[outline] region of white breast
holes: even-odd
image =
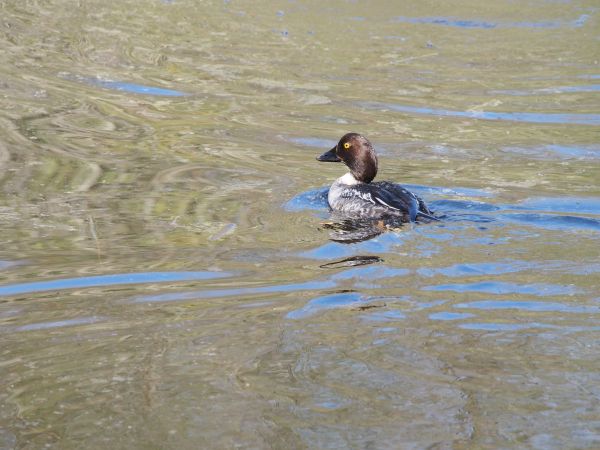
[[[344,175],[337,180],[336,182],[341,184],[348,185],[355,185],[360,183],[362,182],[358,181],[350,172]]]

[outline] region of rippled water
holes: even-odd
[[[600,447],[600,139],[600,16],[596,1],[454,2],[176,0],[137,2],[1,2],[0,7],[0,338],[0,448],[480,448],[591,449]],[[318,163],[315,158],[349,130],[367,134],[380,154],[380,178],[401,182],[422,196],[443,221],[407,226],[352,245],[330,240],[327,186],[343,172],[340,165]]]

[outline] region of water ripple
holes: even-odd
[[[538,197],[534,198],[530,198],[523,201],[519,204],[520,207],[531,210],[538,210],[552,212],[563,212],[583,214],[589,214],[600,215],[600,198],[594,197]]]
[[[469,308],[485,310],[491,310],[514,309],[532,312],[556,312],[579,313],[586,313],[590,314],[600,312],[600,306],[582,305],[568,305],[556,302],[511,301],[491,300],[479,301],[455,304],[454,307],[459,308]]]
[[[532,322],[533,323],[470,323],[460,324],[459,328],[470,330],[489,331],[516,331],[529,329],[534,328],[556,328],[558,327],[548,324]]]
[[[433,313],[428,316],[432,320],[450,321],[455,320],[466,319],[471,318],[476,316],[470,313],[466,313],[444,312],[440,312],[436,313]]]
[[[358,102],[358,105],[364,108],[369,109],[384,111],[390,110],[403,113],[418,114],[476,119],[495,121],[509,121],[530,123],[551,124],[571,124],[600,126],[600,114],[568,113],[545,113],[511,112],[471,111],[464,111],[402,105],[392,103],[370,102]]]
[[[284,204],[284,209],[291,212],[297,212],[307,210],[328,210],[329,207],[327,198],[329,187],[308,191],[297,195]]]
[[[286,139],[295,144],[305,146],[319,148],[331,148],[337,144],[337,142],[333,140],[309,137],[297,137],[293,138]]]
[[[104,320],[104,318],[95,316],[89,317],[83,317],[79,318],[37,323],[30,324],[19,326],[14,328],[14,331],[20,332],[25,331],[30,331],[43,330],[55,328],[59,328],[71,326],[91,324],[99,322]]]
[[[583,217],[528,213],[524,214],[512,213],[514,214],[503,214],[502,218],[507,220],[529,224],[548,229],[566,230],[581,229],[600,230],[600,221],[595,219]]]
[[[16,261],[12,261],[0,260],[0,270],[4,270],[22,264],[22,262]]]
[[[97,287],[101,286],[105,287],[118,285],[131,284],[144,284],[212,279],[227,277],[232,274],[225,272],[196,271],[198,272],[149,272],[106,275],[75,278],[53,280],[0,286],[0,296],[6,296],[24,294],[45,291]]]
[[[372,239],[360,242],[350,244],[333,242],[329,242],[323,245],[313,249],[299,253],[299,257],[321,260],[331,260],[345,258],[354,256],[358,253],[382,254],[391,252],[407,238],[408,234],[404,233],[392,233],[382,234]],[[408,223],[404,230],[410,230],[413,225]]]
[[[572,159],[595,160],[600,159],[600,146],[575,146],[550,144],[545,146],[524,148],[520,147],[503,147],[501,151],[516,154],[522,156],[543,160],[552,159]]]
[[[512,89],[504,90],[493,90],[489,92],[492,94],[496,94],[518,96],[543,95],[549,95],[567,93],[577,93],[600,92],[600,85],[593,85],[565,86],[525,90]]]
[[[429,194],[439,196],[449,196],[472,197],[483,197],[490,198],[496,195],[488,190],[455,186],[450,187],[446,186],[428,186],[412,184],[403,184],[404,187],[418,194]]]
[[[337,280],[347,280],[351,279],[366,280],[380,280],[386,278],[393,278],[406,276],[410,274],[410,270],[399,268],[395,268],[383,266],[370,266],[368,267],[359,267],[346,270],[337,274],[333,275],[332,279]]]
[[[175,90],[156,87],[118,81],[96,80],[92,79],[89,82],[104,88],[138,94],[160,96],[170,96],[177,97],[189,95],[190,94]]]
[[[343,308],[364,302],[364,300],[360,294],[355,292],[346,292],[340,293],[318,297],[310,301],[302,308],[290,312],[285,316],[289,319],[301,319],[323,311],[332,309]]]
[[[417,269],[418,274],[425,277],[432,277],[438,275],[442,275],[448,277],[458,277],[480,275],[492,275],[518,272],[523,270],[532,268],[531,262],[523,261],[512,261],[510,262],[502,262],[462,263],[446,267],[436,268],[425,267]]]
[[[423,287],[422,289],[428,291],[452,291],[464,293],[467,292],[478,292],[496,294],[524,294],[544,296],[559,295],[573,295],[581,291],[574,286],[569,286],[543,283],[527,284],[522,284],[494,281],[484,281],[480,282],[459,284],[447,284]]]
[[[189,94],[181,91],[133,83],[120,81],[107,80],[91,77],[84,77],[76,75],[64,74],[60,74],[60,77],[108,89],[137,94],[158,96],[165,97],[180,97],[189,95]]]
[[[180,301],[199,299],[246,296],[258,294],[294,292],[323,289],[335,287],[336,283],[332,281],[311,281],[303,283],[296,283],[281,285],[275,285],[256,287],[248,287],[229,289],[205,290],[200,290],[181,292],[153,295],[147,295],[135,297],[129,301],[132,303],[154,303]]]
[[[445,17],[441,16],[433,17],[412,17],[400,16],[392,19],[393,22],[417,24],[427,24],[452,27],[465,28],[487,29],[510,28],[554,29],[564,27],[578,28],[583,26],[590,17],[588,14],[582,14],[577,19],[570,21],[556,20],[533,22],[528,21],[510,22],[491,21],[467,19],[461,19],[453,17]]]

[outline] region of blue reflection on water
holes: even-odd
[[[533,322],[529,323],[466,323],[457,325],[460,328],[470,330],[503,332],[501,331],[516,331],[534,329],[548,329],[559,330],[563,333],[569,333],[573,332],[575,333],[591,331],[594,332],[600,331],[600,327],[590,326],[560,326],[544,323]]]
[[[284,208],[288,211],[295,212],[307,210],[318,210],[327,211],[329,208],[327,197],[329,191],[329,187],[323,187],[323,188],[307,191],[297,195],[284,204]],[[422,196],[434,195],[439,196],[482,197],[494,197],[493,193],[480,189],[456,187],[427,186],[411,184],[401,184],[406,188],[415,193]],[[473,201],[455,200],[438,200],[437,203],[452,206],[460,207],[460,209],[466,209],[482,211],[491,211],[499,209],[499,207],[486,203]]]
[[[586,305],[570,305],[554,302],[520,301],[504,300],[486,300],[484,301],[477,301],[457,304],[453,307],[460,308],[469,308],[485,310],[515,309],[533,312],[556,312],[579,313],[596,313],[600,312],[600,306]]]
[[[289,141],[295,144],[306,146],[326,149],[330,149],[337,144],[337,141],[325,139],[316,138],[308,137],[298,137],[294,138],[288,138]]]
[[[389,310],[385,311],[377,311],[370,313],[366,314],[363,318],[364,320],[378,322],[391,322],[405,319],[406,315],[402,312],[398,310]],[[398,329],[391,327],[382,327],[374,331],[379,332],[392,332]]]
[[[313,190],[301,193],[297,195],[284,204],[284,208],[288,211],[295,212],[307,210],[321,210],[325,211],[329,209],[327,197],[329,191],[329,187],[325,187],[317,190]]]
[[[467,200],[459,200],[445,199],[443,200],[437,200],[431,203],[439,207],[449,210],[457,209],[481,212],[489,212],[501,210],[501,206],[494,205],[489,203]]]
[[[600,199],[596,197],[541,197],[527,199],[517,205],[510,207],[510,209],[519,210],[537,211],[528,213],[502,213],[499,218],[514,222],[525,223],[547,229],[555,229],[566,230],[581,229],[600,230],[600,220],[594,217],[586,217],[579,215],[575,216],[569,215],[547,214],[550,213],[567,213],[600,215]]]
[[[401,16],[393,18],[393,21],[396,22],[418,24],[430,24],[466,28],[481,28],[488,29],[495,28],[499,25],[494,22],[490,22],[470,20],[465,20],[441,17],[410,17]]]
[[[440,196],[452,196],[475,197],[485,197],[489,198],[495,196],[495,194],[484,189],[480,189],[461,187],[429,186],[410,184],[406,184],[402,183],[403,186],[417,194],[428,194]]]
[[[450,321],[455,320],[466,319],[474,317],[476,315],[469,313],[465,313],[445,312],[439,312],[437,313],[433,313],[429,315],[430,320],[435,320]]]
[[[315,298],[316,299],[311,300],[302,308],[290,312],[285,316],[289,319],[299,319],[307,317],[319,312],[326,310],[341,308],[364,302],[360,294],[355,292],[346,292],[344,293],[333,294]]]
[[[8,268],[23,264],[23,262],[21,261],[12,261],[0,260],[0,270],[8,269]]]
[[[406,113],[468,118],[495,121],[510,121],[534,123],[546,123],[561,124],[600,125],[600,114],[558,113],[543,113],[509,112],[462,111],[403,105],[390,103],[370,102],[358,102],[358,105],[367,109],[384,110],[389,110]]]
[[[197,271],[199,272],[149,272],[95,276],[44,281],[0,286],[0,296],[7,296],[45,291],[118,285],[131,284],[143,284],[212,279],[231,276],[231,273],[223,272]]]
[[[404,276],[410,274],[410,270],[399,268],[393,268],[385,266],[370,266],[368,267],[359,267],[346,270],[332,276],[332,279],[337,280],[347,280],[356,278],[359,279],[364,278],[372,280],[378,280],[388,278]]]
[[[189,95],[189,94],[180,91],[156,87],[124,82],[118,81],[109,81],[91,78],[89,79],[85,79],[88,83],[103,87],[104,88],[133,93],[138,94],[161,96],[166,96],[179,97]]]
[[[312,259],[325,260],[341,259],[341,258],[354,256],[358,254],[374,254],[379,255],[393,251],[395,247],[402,244],[405,233],[409,233],[412,224],[406,224],[405,228],[398,232],[384,233],[372,239],[352,244],[329,242],[311,250],[299,254],[299,256]]]
[[[431,291],[479,292],[497,294],[525,294],[542,296],[557,295],[573,295],[580,291],[574,286],[569,286],[543,283],[523,284],[495,281],[483,281],[481,282],[458,284],[447,284],[430,286],[426,286],[421,289]]]
[[[489,331],[516,331],[529,329],[534,328],[560,328],[553,325],[533,322],[531,323],[469,323],[459,324],[458,327],[464,329],[472,330]]]
[[[393,18],[392,21],[401,23],[424,24],[428,24],[453,27],[466,28],[491,29],[500,28],[540,28],[545,29],[552,28],[569,27],[578,28],[583,26],[590,16],[588,14],[584,14],[572,21],[551,21],[531,22],[527,21],[517,22],[495,22],[478,20],[460,19],[452,17],[411,17],[401,16]]]
[[[515,213],[511,214],[504,214],[500,217],[510,221],[524,223],[547,229],[564,230],[583,229],[600,230],[600,221],[592,218],[572,216],[528,213],[529,214],[520,214]]]
[[[421,276],[428,277],[432,277],[439,274],[449,277],[457,277],[483,275],[492,275],[512,273],[532,268],[532,263],[528,261],[511,261],[509,262],[470,263],[463,263],[454,265],[447,267],[437,268],[425,267],[417,269],[417,273]]]
[[[501,207],[494,205],[481,202],[475,202],[467,200],[435,200],[426,202],[434,213],[442,217],[442,222],[447,225],[450,222],[461,222],[465,221],[470,222],[485,224],[496,220],[494,216],[488,213],[498,211]]]
[[[325,289],[335,287],[336,283],[332,281],[309,281],[309,282],[267,286],[253,287],[248,287],[229,289],[205,290],[199,290],[152,295],[139,296],[129,300],[133,303],[150,303],[180,301],[199,299],[228,297],[245,296],[259,294],[290,292]]]
[[[600,215],[600,198],[594,197],[538,197],[526,199],[518,205],[523,208],[537,210],[553,212],[564,212],[584,214],[588,213]]]
[[[545,159],[553,159],[557,157],[561,159],[600,159],[600,146],[595,145],[581,146],[573,146],[550,144],[545,146],[535,147],[504,147],[502,150],[506,152],[515,153],[520,155]]]
[[[600,92],[600,85],[582,85],[580,86],[565,86],[550,88],[546,88],[527,90],[510,89],[508,90],[495,90],[489,92],[493,94],[497,94],[518,96],[543,95],[550,94],[575,93]]]
[[[405,277],[411,273],[408,269],[394,268],[384,266],[371,266],[367,267],[357,267],[343,271],[332,276],[331,279],[336,281],[345,280],[354,280],[353,286],[356,288],[377,288],[380,286],[379,281],[386,279],[401,277]]]
[[[569,146],[559,145],[548,145],[547,148],[554,152],[562,155],[580,158],[589,158],[600,159],[600,147],[589,147],[585,148]]]
[[[61,328],[71,326],[83,325],[96,323],[104,320],[104,318],[95,316],[89,317],[84,317],[72,319],[60,320],[56,321],[35,323],[19,326],[14,328],[14,331],[32,331],[49,329],[56,328]]]
[[[596,231],[600,230],[600,197],[533,197],[516,204],[501,204],[484,201],[450,197],[493,197],[492,193],[482,190],[466,188],[448,188],[407,184],[403,186],[422,196],[435,214],[443,220],[428,228],[413,224],[407,224],[394,233],[385,233],[369,240],[353,244],[329,242],[319,247],[303,252],[298,256],[319,259],[331,259],[354,256],[359,251],[374,253],[389,252],[402,243],[413,230],[436,240],[452,240],[452,224],[468,222],[481,224],[479,229],[483,230],[492,222],[496,227],[508,223],[519,223],[544,229],[559,230],[571,233],[584,229]],[[320,218],[325,219],[330,216],[327,201],[328,187],[302,193],[289,200],[283,207],[288,211],[295,212],[309,210],[315,211]],[[420,248],[425,254],[426,248]],[[497,237],[495,242],[501,241]]]
[[[573,262],[561,260],[545,261],[505,260],[505,261],[482,263],[462,263],[446,267],[435,268],[431,267],[426,267],[418,268],[417,272],[420,276],[427,277],[432,277],[438,275],[442,275],[448,277],[457,277],[487,275],[497,275],[527,271],[556,271],[562,273],[567,273],[581,275],[587,275],[600,272],[600,263],[586,263],[585,265],[573,264]]]
[[[106,80],[96,77],[86,77],[64,72],[59,74],[60,77],[73,81],[84,83],[104,88],[109,89],[137,94],[160,96],[180,97],[190,95],[187,93],[175,90],[162,88],[158,87],[120,81]]]

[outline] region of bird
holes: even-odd
[[[439,221],[429,209],[423,200],[416,195],[400,185],[389,181],[373,181],[378,172],[378,161],[376,153],[371,143],[367,138],[360,134],[352,132],[345,134],[333,148],[317,157],[318,162],[342,162],[351,170],[339,178],[331,185],[328,194],[328,204],[333,212],[340,213],[351,219],[371,219],[404,223],[420,221]]]

